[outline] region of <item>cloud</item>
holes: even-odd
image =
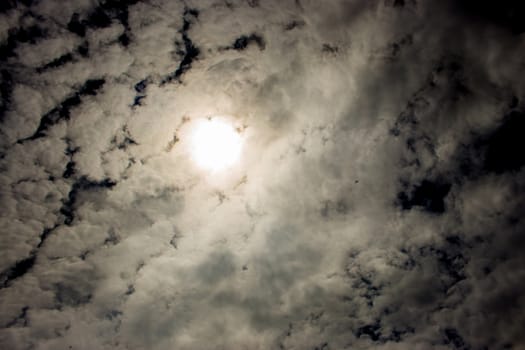
[[[524,177],[521,134],[523,127],[522,36],[517,3],[390,1],[167,1],[76,1],[65,4],[46,0],[37,2],[8,2],[0,8],[0,173],[2,210],[0,244],[0,345],[10,349],[347,349],[522,349],[525,345],[520,326],[523,322],[523,195]],[[224,173],[212,176],[195,166],[189,151],[191,129],[197,119],[215,115],[228,116],[243,138],[244,147],[240,162]]]

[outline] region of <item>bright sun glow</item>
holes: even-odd
[[[241,137],[237,131],[230,125],[224,121],[217,119],[199,121],[193,132],[192,139],[191,150],[193,158],[198,165],[203,168],[212,171],[216,171],[224,169],[234,164],[239,158],[242,146],[242,142]]]

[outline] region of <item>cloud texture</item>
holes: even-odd
[[[525,161],[524,5],[517,1],[339,1],[289,0],[205,1],[29,0],[3,2],[0,6],[0,204],[0,348],[11,349],[525,349],[525,255],[524,217]],[[241,162],[219,175],[198,170],[191,158],[189,138],[194,121],[214,115],[228,115],[245,140]]]

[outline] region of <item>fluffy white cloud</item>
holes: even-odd
[[[511,1],[493,8],[467,1],[436,3],[409,1],[169,1],[77,1],[65,3],[46,0],[31,4],[8,3],[0,15],[1,124],[0,131],[1,234],[0,239],[0,346],[11,349],[408,349],[523,349],[525,342],[519,325],[523,324],[523,185],[523,83],[519,75],[524,42],[518,20],[507,14],[520,7]],[[238,163],[224,171],[211,174],[197,166],[191,156],[191,130],[200,118],[228,114],[243,139],[243,152]]]

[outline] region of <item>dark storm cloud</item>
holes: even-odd
[[[523,51],[523,5],[517,1],[286,1],[39,1],[4,1],[0,7],[0,175],[2,207],[0,245],[0,347],[11,349],[345,349],[523,349],[525,250],[524,228],[525,188]],[[242,162],[225,173],[211,176],[194,167],[188,148],[193,121],[214,115],[230,115],[245,139]]]

